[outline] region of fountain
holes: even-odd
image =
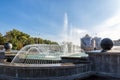
[[[60,63],[61,61],[61,57],[67,56],[70,57],[75,57],[75,55],[78,57],[82,57],[79,55],[77,54],[80,54],[80,52],[76,54],[74,54],[76,55],[67,53],[70,52],[72,51],[67,51],[67,52],[66,54],[63,53],[66,52],[65,50],[64,52],[64,46],[55,45],[43,44],[31,44],[33,45],[28,45],[22,48],[17,54],[12,61],[11,64],[16,63],[32,64],[49,64]],[[68,49],[70,48],[67,49],[69,50],[72,48]]]
[[[120,68],[119,70],[120,64],[120,52],[105,52],[112,48],[113,43],[111,43],[111,40],[107,39],[103,40],[103,43],[101,44],[103,48],[103,51],[99,52],[87,52],[88,55],[89,53],[89,57],[87,58],[83,58],[82,56],[82,59],[80,58],[82,54],[80,51],[80,47],[72,44],[71,42],[68,42],[68,27],[67,14],[65,14],[64,27],[64,31],[66,31],[65,41],[64,45],[58,45],[40,44],[36,44],[28,45],[24,47],[18,52],[14,58],[11,63],[3,62],[5,63],[0,63],[0,80],[75,80],[80,79],[80,80],[86,77],[93,75],[108,76],[118,78],[114,80],[119,80],[120,78]],[[61,64],[61,60],[63,60],[63,61]],[[67,56],[68,57],[63,57],[63,56]],[[89,62],[88,60],[89,58]],[[72,36],[72,33],[71,34]]]
[[[67,13],[65,13],[64,20],[64,26],[63,30],[64,36],[64,41],[63,43],[64,47],[64,51],[63,49],[65,55],[67,52],[68,54],[68,44],[67,46],[68,38],[68,22]]]
[[[33,64],[37,64],[35,63],[40,64],[53,63],[56,62],[54,63],[59,62],[60,62],[61,58],[59,57],[63,55],[63,53],[60,46],[59,45],[55,45],[43,44],[34,44],[32,45],[28,45],[22,48],[17,54],[14,58],[11,63],[20,63]]]
[[[74,38],[77,39],[75,38],[79,36],[77,34],[73,32],[73,28],[71,24],[70,29],[69,26],[68,21],[68,17],[67,13],[65,13],[64,18],[64,24],[63,29],[64,37],[63,41],[64,39],[63,43],[64,47],[64,51],[63,49],[65,55],[70,55],[74,56],[72,55],[76,56],[80,57],[81,55],[84,56],[88,56],[88,55],[83,53],[82,55],[81,48],[79,45],[81,44],[76,43],[78,44],[74,43],[78,41],[74,41]],[[79,39],[78,38],[78,40],[79,40]],[[79,55],[80,56],[78,56],[78,55]]]
[[[0,66],[0,79],[5,80],[74,80],[78,78],[82,78],[91,75],[91,64],[88,63],[88,60],[82,58],[81,60],[80,56],[81,57],[80,47],[75,45],[71,42],[72,40],[68,38],[69,34],[68,29],[68,24],[67,13],[65,13],[64,24],[64,30],[63,30],[65,33],[64,41],[66,41],[61,45],[57,45],[41,44],[37,44],[27,45],[22,48],[16,55],[13,59],[11,63],[7,62],[1,63]],[[72,36],[72,31],[70,33]]]
[[[64,26],[63,30],[64,36],[64,41],[62,45],[54,45],[42,44],[38,44],[28,45],[24,47],[20,50],[12,61],[11,63],[18,63],[33,64],[37,64],[35,63],[39,64],[37,63],[41,64],[58,63],[56,62],[60,63],[61,61],[61,57],[65,56],[69,57],[74,56],[81,57],[80,47],[75,45],[73,45],[72,38],[67,38],[72,35],[73,35],[72,31],[71,29],[69,33],[68,28],[68,20],[67,13],[65,13],[64,20]],[[85,55],[84,53],[85,57],[87,54]],[[72,30],[72,27],[71,28]]]

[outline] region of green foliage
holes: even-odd
[[[12,43],[13,47],[13,49],[17,49],[18,50],[22,48],[24,46],[30,44],[57,44],[59,43],[48,40],[45,40],[41,38],[33,37],[29,37],[31,36],[27,34],[15,29],[12,30],[7,32],[6,33],[4,37],[0,32],[0,45],[2,45],[6,42],[8,42]]]
[[[4,45],[4,44],[7,40],[5,37],[4,38],[0,32],[0,45]]]
[[[33,44],[35,43],[33,38],[27,38],[27,39],[24,43],[24,45]]]

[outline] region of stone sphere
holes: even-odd
[[[101,45],[100,43],[102,49],[105,50],[109,50],[113,47],[113,43],[111,39],[107,38],[105,38],[101,41]]]
[[[9,50],[12,49],[12,44],[10,43],[5,43],[4,46],[5,50]]]

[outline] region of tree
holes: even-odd
[[[1,32],[0,34],[0,45],[4,45],[4,43],[8,40],[3,36],[2,36]]]
[[[7,39],[7,41],[13,44],[13,49],[21,49],[19,48],[23,47],[23,45],[27,44],[25,43],[28,39],[29,37],[30,39],[30,35],[27,34],[22,32],[15,29],[12,30],[8,32],[7,31],[5,36]]]
[[[25,44],[23,45],[34,44],[35,43],[33,38],[28,38],[25,42]]]
[[[30,37],[31,36],[27,34],[15,29],[12,30],[5,33],[7,34],[5,34],[4,38],[0,32],[0,44],[5,44],[3,43],[8,42],[12,43],[13,47],[13,49],[18,49],[18,50],[22,48],[24,46],[30,44],[57,44],[57,42],[53,42],[49,40],[44,40],[41,38],[34,37],[36,38]]]

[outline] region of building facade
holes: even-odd
[[[81,49],[85,50],[85,51],[98,50],[102,48],[100,46],[101,38],[97,37],[92,38],[92,37],[87,34],[82,38],[81,39]]]

